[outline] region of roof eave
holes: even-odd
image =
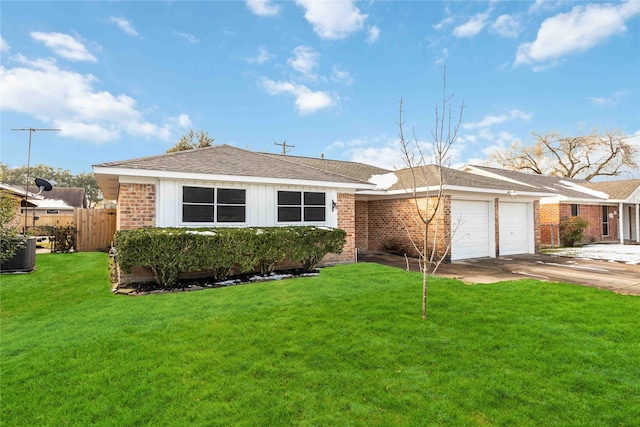
[[[107,198],[115,197],[114,190],[109,188],[108,181],[114,182],[107,177],[117,176],[116,183],[121,176],[146,178],[209,181],[270,184],[307,186],[316,187],[328,187],[341,189],[360,190],[374,189],[375,185],[373,184],[355,181],[353,182],[341,182],[309,180],[282,178],[259,177],[240,175],[227,175],[164,171],[154,170],[121,168],[94,166],[94,173],[101,189]],[[103,190],[103,183],[105,187]]]

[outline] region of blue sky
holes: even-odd
[[[11,132],[11,127],[62,128],[60,133],[35,132],[30,161],[80,172],[91,170],[91,164],[162,154],[189,128],[206,130],[217,142],[258,151],[280,152],[276,142],[296,145],[289,154],[359,161],[385,167],[399,166],[398,113],[401,96],[407,129],[414,128],[418,138],[428,145],[435,118],[434,107],[442,96],[443,66],[447,67],[447,84],[455,110],[464,101],[463,125],[454,149],[453,164],[476,163],[515,140],[532,143],[531,131],[577,135],[596,129],[620,129],[640,146],[640,1],[612,2],[501,1],[485,2],[385,1],[249,1],[151,2],[0,2],[1,161],[15,167],[27,163],[28,132]]]

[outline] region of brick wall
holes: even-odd
[[[117,229],[131,229],[147,227],[155,227],[156,223],[156,187],[152,184],[125,184],[120,184],[117,203]]]
[[[618,240],[618,224],[619,216],[615,215],[613,218],[609,218],[609,231],[608,235],[603,235],[602,212],[602,205],[598,205],[578,204],[578,215],[587,221],[588,225],[584,232],[585,236],[585,242],[604,241],[614,241]],[[555,234],[553,241],[554,245],[558,245],[559,233],[559,225],[562,220],[571,217],[571,204],[565,203],[560,204],[544,205],[540,205],[540,223],[541,243],[549,246],[552,242],[551,236],[552,224]],[[609,209],[609,213],[617,212],[619,206],[615,205],[607,205]]]
[[[368,222],[368,202],[364,201],[355,201],[355,246],[360,250],[364,251],[368,250],[368,241],[369,237]]]
[[[355,259],[356,237],[356,209],[355,194],[338,193],[337,198],[338,208],[338,227],[346,232],[346,241],[342,254],[329,254],[323,258],[323,264],[353,262]]]
[[[428,207],[426,198],[419,199],[417,207],[414,199],[410,198],[405,199],[377,200],[368,202],[368,228],[369,232],[368,249],[418,256],[414,244],[421,248],[424,241],[424,223],[419,219],[418,210],[425,213],[425,208],[432,212],[436,204],[436,196],[428,199]],[[440,256],[444,253],[449,242],[451,225],[450,221],[451,207],[451,201],[448,195],[442,199],[440,208],[434,220],[430,225],[428,233],[429,248],[436,241],[436,253]]]
[[[559,204],[544,204],[539,206],[540,212],[540,225],[541,243],[545,245],[552,245],[550,244],[558,245],[559,240],[558,225],[560,221],[560,215]],[[552,237],[552,231],[553,233],[553,240]]]

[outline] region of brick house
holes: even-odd
[[[414,186],[410,170],[390,171],[361,163],[253,152],[226,145],[218,145],[206,148],[94,165],[94,171],[104,197],[117,202],[117,229],[149,227],[315,225],[342,228],[348,233],[343,253],[325,258],[326,263],[353,262],[358,251],[387,250],[415,255],[413,243],[421,240],[423,229],[416,215],[415,202],[433,209],[441,181],[445,193],[429,234],[440,236],[435,250],[452,260],[536,252],[540,249],[539,218],[539,199],[552,193],[529,186],[451,169],[443,169],[442,179],[433,165],[423,168]],[[411,193],[415,188],[417,199]]]
[[[539,175],[487,167],[467,165],[464,169],[469,172],[481,174],[485,176],[533,186],[553,192],[552,196],[540,198],[540,231],[542,244],[554,246],[561,244],[559,233],[560,221],[573,216],[579,216],[589,222],[585,232],[585,241],[590,242],[640,242],[640,179],[623,180],[600,182],[591,182],[583,180]]]

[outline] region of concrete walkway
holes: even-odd
[[[487,283],[528,278],[552,282],[561,282],[570,283],[610,290],[621,294],[640,295],[640,266],[616,262],[536,254],[537,255],[522,255],[494,258],[484,258],[452,262],[448,264],[441,264],[435,276],[454,278],[469,284]],[[359,254],[359,262],[374,262],[399,268],[406,269],[408,261],[410,271],[419,271],[418,259],[372,251]]]

